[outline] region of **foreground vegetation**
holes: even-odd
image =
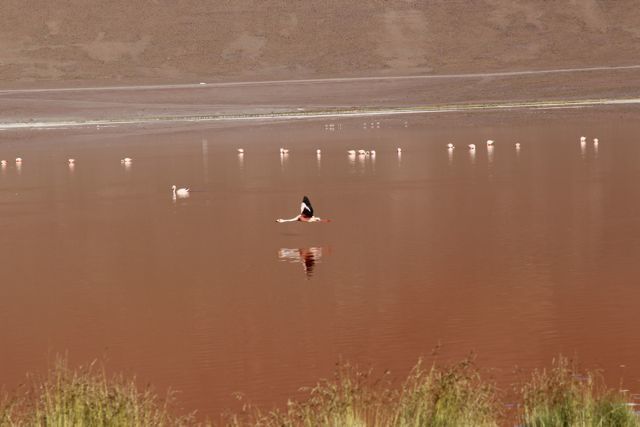
[[[306,399],[288,402],[285,409],[266,412],[248,405],[239,413],[226,415],[223,424],[230,426],[485,426],[516,425],[536,427],[557,426],[640,426],[640,419],[623,394],[606,388],[594,372],[580,372],[568,359],[560,357],[549,370],[535,371],[514,394],[512,404],[505,404],[504,393],[500,393],[491,382],[483,381],[471,358],[451,366],[425,368],[420,361],[402,384],[394,386],[388,373],[376,378],[347,364],[340,364],[334,377],[306,390]],[[59,359],[45,378],[30,378],[24,386],[0,399],[0,426],[183,426],[199,425],[194,416],[175,416],[169,407],[171,395],[161,399],[149,389],[140,390],[133,380],[126,380],[119,376],[109,378],[93,365],[70,370],[65,359]]]
[[[171,393],[162,402],[151,389],[139,390],[134,379],[126,380],[120,376],[108,378],[103,370],[96,369],[95,364],[75,369],[70,369],[65,358],[58,358],[45,378],[28,377],[27,382],[12,394],[4,394],[0,399],[0,426],[144,426],[187,425],[193,422],[192,416],[177,417],[171,414],[166,406],[171,400]]]

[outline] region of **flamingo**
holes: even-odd
[[[22,158],[18,157],[15,159],[15,162],[19,164],[20,163],[22,163]]]
[[[126,158],[121,159],[121,164],[125,164],[126,165],[131,164],[132,160],[132,159],[128,157],[124,157]]]
[[[71,158],[69,158],[68,161],[69,165],[73,165],[75,163],[75,159]]]
[[[580,138],[580,142],[583,143],[587,142],[586,141],[586,137],[585,136],[581,136]]]
[[[469,150],[475,150],[476,147],[475,144],[469,144],[468,146]]]
[[[287,155],[289,152],[289,150],[284,148],[280,148],[280,154],[283,155]]]
[[[448,149],[451,150],[455,148],[454,144],[450,143],[448,143],[447,146]]]
[[[243,154],[244,153],[244,149],[242,148],[238,148],[237,151],[239,154]]]
[[[301,213],[293,218],[287,219],[278,219],[275,221],[279,223],[288,222],[294,222],[298,221],[303,222],[329,222],[332,220],[326,219],[322,219],[313,215],[314,212],[309,199],[307,196],[304,196],[301,205]]]
[[[397,149],[397,153],[400,154],[402,153],[402,148],[398,147]]]
[[[184,198],[189,197],[190,188],[177,188],[176,185],[172,185],[173,195],[173,199],[180,198]]]
[[[349,150],[347,151],[350,156],[355,156],[356,154],[356,150]]]
[[[515,147],[516,149],[520,149],[521,144],[519,143],[515,143]]]
[[[0,163],[1,166],[3,167],[7,166],[7,161],[5,160],[1,160]]]
[[[494,141],[492,140],[487,140],[486,142],[487,146],[492,146],[494,145]]]
[[[594,138],[593,141],[594,145],[597,145],[599,143],[599,139],[598,138]]]

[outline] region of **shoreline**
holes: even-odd
[[[264,113],[225,114],[193,115],[183,116],[179,115],[153,116],[134,118],[107,118],[99,120],[57,121],[24,121],[0,123],[0,130],[39,129],[66,128],[76,127],[133,125],[163,123],[206,122],[235,121],[292,120],[326,118],[346,118],[376,116],[385,116],[459,112],[509,111],[527,109],[562,109],[589,108],[601,106],[631,106],[640,104],[640,98],[624,98],[620,99],[601,99],[566,100],[510,102],[500,103],[428,105],[405,107],[386,108],[378,107],[365,107],[344,109],[299,111],[302,109],[279,111]]]
[[[5,95],[29,93],[66,92],[109,91],[165,89],[164,90],[198,88],[204,86],[209,88],[258,86],[287,84],[292,85],[312,83],[317,84],[323,84],[371,81],[375,82],[400,80],[463,79],[475,79],[482,78],[527,76],[551,74],[580,73],[600,71],[612,71],[635,70],[640,69],[640,65],[632,64],[628,65],[618,65],[540,69],[501,71],[490,71],[474,73],[454,73],[409,75],[381,75],[328,77],[269,80],[237,81],[232,80],[190,83],[169,83],[130,85],[82,87],[69,85],[70,81],[64,81],[68,86],[64,87],[6,88],[0,88],[0,96]],[[45,81],[36,83],[49,83]]]
[[[59,88],[0,89],[0,105],[3,109],[0,129],[139,124],[263,120],[351,117],[374,115],[389,115],[525,109],[578,108],[608,105],[634,105],[640,103],[640,65],[617,67],[562,68],[541,70],[419,75],[371,76],[259,81],[198,82],[185,84],[157,84],[125,85],[100,87],[100,82],[85,82],[84,87],[75,87],[72,81],[59,80]]]

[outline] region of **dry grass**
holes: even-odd
[[[599,426],[640,427],[639,419],[622,394],[606,388],[598,376],[591,372],[583,373],[565,358],[559,357],[549,370],[536,370],[518,391],[518,413],[505,415],[499,394],[492,383],[483,379],[471,358],[450,366],[434,365],[426,369],[420,361],[400,385],[395,385],[387,372],[376,378],[371,371],[362,371],[349,364],[339,363],[334,378],[321,381],[313,387],[301,390],[306,394],[302,399],[289,401],[285,409],[266,412],[247,404],[239,413],[225,415],[224,424],[231,427],[250,426],[278,427],[299,426],[338,426],[342,427],[379,426],[485,426],[514,425],[513,420],[518,419],[518,425],[535,427],[558,426],[576,427]],[[125,380],[122,376],[108,377],[93,364],[75,369],[69,368],[66,358],[59,358],[44,378],[29,377],[27,383],[13,393],[0,396],[0,426],[185,426],[200,425],[193,415],[176,417],[168,406],[172,394],[161,400],[151,389],[139,390],[134,380]]]
[[[523,386],[522,393],[524,404],[523,425],[534,427],[559,426],[604,426],[629,427],[640,426],[639,420],[632,407],[626,402],[622,394],[606,388],[603,384],[600,377],[593,372],[581,373],[574,363],[563,357],[554,360],[551,370],[534,371],[530,381]]]
[[[4,395],[0,403],[0,426],[138,426],[189,425],[193,421],[191,417],[174,417],[166,406],[171,399],[170,393],[162,402],[150,388],[139,391],[134,380],[126,380],[120,376],[108,378],[104,372],[95,368],[95,363],[78,369],[69,368],[66,358],[58,358],[45,378],[28,378],[28,382],[12,395]]]
[[[334,379],[322,381],[308,391],[308,398],[300,401],[289,401],[285,411],[275,411],[264,413],[254,408],[247,408],[243,413],[230,416],[227,424],[233,426],[354,426],[497,426],[500,408],[494,387],[481,381],[478,371],[470,359],[449,367],[424,369],[421,362],[417,364],[399,389],[394,389],[387,375],[376,380],[372,379],[370,371],[362,372],[349,365],[340,365]]]

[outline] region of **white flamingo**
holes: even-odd
[[[180,198],[185,198],[189,197],[190,189],[188,188],[177,188],[176,185],[172,185],[173,195],[173,199]]]
[[[468,147],[468,149],[473,151],[473,150],[477,149],[476,148],[475,144],[469,144]]]
[[[124,157],[126,158],[121,159],[121,164],[123,164],[128,165],[132,163],[132,159],[128,157]]]
[[[492,140],[487,140],[486,142],[487,146],[492,146],[494,145],[494,141]]]
[[[450,151],[451,150],[455,148],[454,144],[450,143],[448,145],[447,143],[447,147]]]
[[[70,158],[68,160],[69,165],[71,165],[75,164],[75,160],[76,159]]]
[[[293,218],[287,219],[278,219],[275,221],[279,223],[290,222],[294,222],[298,221],[303,222],[329,222],[332,220],[326,219],[322,219],[318,217],[314,216],[314,212],[312,206],[308,197],[304,195],[301,205],[301,213]]]
[[[581,136],[580,138],[580,142],[583,143],[587,142],[586,141],[586,137],[585,136]]]
[[[22,158],[18,157],[15,159],[16,164],[17,163],[22,163]]]
[[[244,153],[244,149],[242,148],[238,148],[237,151],[239,154],[243,154]]]

